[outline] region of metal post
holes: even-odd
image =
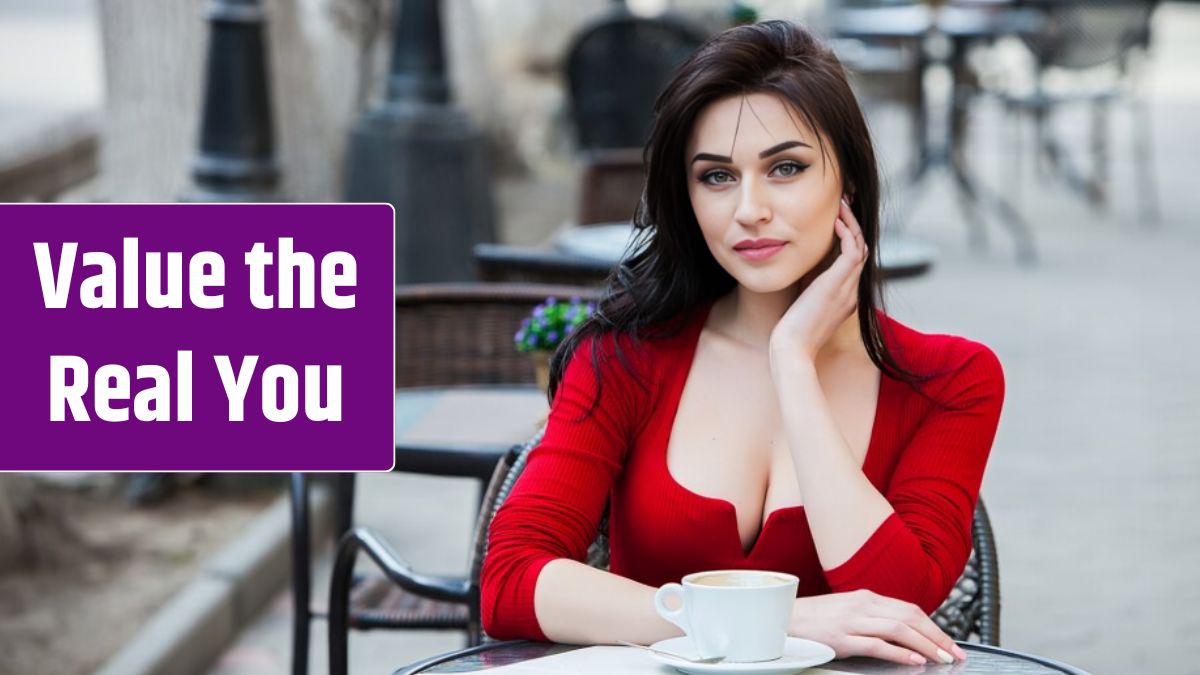
[[[210,0],[205,14],[210,26],[199,149],[192,163],[193,189],[183,198],[188,201],[240,202],[269,201],[279,198],[275,191],[280,172],[275,156],[264,29],[266,18],[260,0]]]
[[[392,56],[385,101],[365,114],[353,127],[347,153],[346,201],[389,202],[396,211],[396,283],[471,280],[476,276],[472,250],[474,243],[495,241],[495,234],[486,138],[453,102],[445,67],[439,0],[397,0],[394,15]]]
[[[391,103],[425,103],[435,105],[444,105],[450,103],[450,90],[446,79],[440,7],[438,0],[400,1],[393,16],[393,46],[390,70],[387,81],[387,100]]]

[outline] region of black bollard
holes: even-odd
[[[206,13],[210,28],[199,149],[192,163],[193,188],[183,200],[205,202],[254,202],[279,200],[276,190],[280,171],[275,157],[265,39],[265,12],[259,0],[209,0]]]
[[[470,280],[476,277],[472,250],[474,243],[496,240],[485,135],[471,124],[463,110],[453,103],[445,68],[439,0],[397,0],[394,14],[392,55],[385,102],[365,113],[353,127],[348,150],[345,197],[347,201],[391,202],[396,212],[396,283]]]

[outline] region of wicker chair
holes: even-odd
[[[513,349],[513,336],[522,321],[535,306],[550,296],[598,299],[597,289],[558,285],[467,283],[401,286],[396,289],[396,343],[395,372],[397,388],[467,384],[532,384],[537,380],[531,359]],[[342,587],[330,606],[344,609],[331,633],[330,652],[332,672],[346,672],[347,628],[433,629],[474,630],[471,608],[470,583],[466,579],[427,577],[415,573],[379,539],[364,549],[389,578],[406,580],[395,585],[380,577],[369,577],[356,584]],[[293,594],[295,609],[293,631],[293,673],[301,675],[307,671],[309,623],[316,614],[310,607],[311,565],[309,543],[308,476],[293,473],[291,486],[293,542]],[[467,448],[449,454],[454,460],[437,460],[421,448],[396,445],[396,471],[475,478],[486,484],[496,467],[496,453]],[[335,475],[335,533],[339,536],[351,530],[354,495],[354,474]],[[354,538],[345,538],[337,550],[337,560],[347,560],[351,568],[358,545]]]
[[[973,549],[964,571],[945,601],[932,615],[933,620],[953,639],[998,646],[1000,609],[998,568],[995,541],[986,509],[980,498],[973,519]],[[507,498],[524,467],[529,453],[540,441],[540,434],[523,446],[514,447],[500,463],[486,492],[476,529],[470,573],[472,601],[478,603],[478,584],[483,560],[486,555],[488,527],[499,508]],[[607,517],[601,521],[597,538],[588,551],[588,565],[607,569],[608,558]],[[472,646],[486,639],[475,620],[469,639]],[[477,620],[479,608],[474,604],[471,611]]]
[[[584,153],[578,211],[575,222],[580,225],[631,221],[641,200],[646,178],[641,147],[618,149],[596,149]]]
[[[568,49],[566,60],[566,77],[572,117],[578,136],[579,147],[585,150],[601,148],[639,148],[643,146],[652,127],[654,103],[660,91],[687,57],[705,41],[706,36],[677,17],[666,15],[651,18],[635,16],[620,2],[578,33]]]

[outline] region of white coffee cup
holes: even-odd
[[[693,573],[684,577],[681,583],[668,583],[659,588],[655,597],[655,606],[661,616],[681,628],[691,640],[700,658],[722,656],[727,662],[744,662],[767,661],[780,658],[783,654],[792,607],[797,593],[799,579],[794,575],[769,571],[743,570],[719,570]],[[678,609],[668,608],[667,599],[676,597],[681,603]]]

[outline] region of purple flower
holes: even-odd
[[[559,339],[559,333],[556,331],[551,331],[546,335],[547,341],[551,344],[556,343]]]

